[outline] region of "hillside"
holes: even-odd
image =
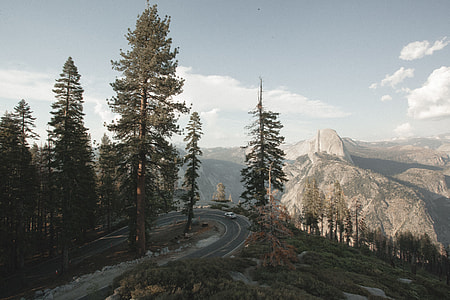
[[[297,150],[298,157],[293,161],[288,162],[285,169],[289,178],[282,201],[292,213],[299,213],[302,209],[302,193],[307,178],[314,178],[318,181],[320,189],[326,193],[334,181],[339,181],[345,194],[348,198],[350,207],[354,207],[357,200],[361,204],[362,213],[370,229],[380,228],[386,234],[392,236],[403,231],[410,231],[417,234],[427,233],[434,241],[438,241],[446,245],[450,242],[450,221],[448,216],[450,212],[450,203],[448,185],[449,180],[445,174],[448,167],[449,157],[447,153],[437,150],[448,142],[432,140],[428,143],[426,139],[414,140],[409,144],[405,141],[372,143],[360,142],[349,139],[341,139],[335,131],[327,130],[333,138],[328,137],[329,141],[335,141],[334,147],[328,146],[335,151],[326,151],[301,153]],[[288,148],[286,153],[293,152],[292,148]],[[328,143],[318,141],[308,143]],[[314,139],[321,138],[319,133]],[[297,149],[303,146],[297,144]]]
[[[379,142],[364,142],[341,137],[332,129],[321,129],[312,139],[283,147],[286,154],[286,163],[285,170],[289,180],[286,184],[282,200],[292,214],[300,214],[302,207],[302,194],[306,178],[314,178],[319,182],[319,187],[325,194],[329,192],[332,183],[338,179],[351,207],[358,200],[362,206],[362,213],[369,227],[373,229],[380,228],[389,235],[408,230],[418,234],[427,233],[434,241],[438,241],[446,245],[450,243],[450,155],[450,139],[444,135],[439,137]],[[231,194],[234,204],[238,202],[242,187],[240,180],[240,171],[243,167],[244,150],[240,148],[214,148],[204,150],[203,162],[199,182],[202,203],[206,203],[215,191],[217,183],[221,182],[225,185],[227,196]]]
[[[174,261],[162,266],[151,263],[142,264],[115,280],[115,296],[124,298],[147,299],[286,299],[450,299],[450,288],[442,281],[420,269],[417,275],[410,273],[408,265],[398,262],[396,267],[374,257],[370,252],[354,249],[318,236],[309,235],[294,229],[294,236],[288,240],[296,249],[298,260],[295,264],[296,269],[289,269],[285,267],[263,267],[259,258],[266,248],[260,245],[255,245],[241,249],[241,253],[231,258],[198,259]]]

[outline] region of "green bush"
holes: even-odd
[[[286,240],[296,248],[297,254],[307,250],[296,270],[291,270],[285,267],[269,267],[257,266],[253,258],[260,258],[269,248],[263,244],[254,244],[243,248],[238,258],[197,259],[176,261],[163,266],[158,266],[153,263],[144,263],[115,280],[115,287],[120,286],[122,299],[148,299],[342,299],[345,292],[361,295],[374,299],[362,286],[381,288],[390,297],[396,299],[450,299],[450,288],[426,272],[418,272],[417,276],[400,268],[392,268],[390,264],[378,259],[370,252],[368,256],[364,255],[364,250],[355,249],[319,236],[313,236],[294,229],[294,236]],[[230,275],[231,271],[251,274],[252,285],[239,281],[234,281]],[[398,278],[409,278],[413,280],[411,284],[399,283]]]

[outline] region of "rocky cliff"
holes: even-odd
[[[336,132],[335,130],[331,129],[322,129],[317,132],[315,137],[311,139],[306,141],[302,141],[294,145],[290,146],[285,146],[283,150],[284,150],[286,154],[285,158],[288,160],[294,160],[298,157],[303,155],[307,155],[312,160],[315,158],[314,153],[324,153],[338,157],[346,160],[352,162],[351,157],[346,148],[343,141]]]
[[[449,156],[442,150],[448,142],[422,139],[409,144],[405,141],[393,142],[369,143],[340,138],[334,130],[320,130],[314,139],[285,148],[289,155],[285,170],[289,178],[282,200],[292,214],[301,214],[304,187],[307,178],[315,178],[324,194],[328,194],[334,181],[339,181],[348,200],[349,207],[358,200],[362,206],[362,212],[369,227],[373,229],[380,228],[389,236],[407,230],[418,234],[427,233],[433,240],[441,242],[446,245],[450,243],[450,199],[448,170]]]
[[[318,131],[315,137],[305,141],[282,147],[286,154],[285,171],[289,180],[286,184],[284,193],[280,198],[292,214],[300,214],[302,207],[302,195],[307,178],[315,178],[324,194],[330,193],[331,186],[338,179],[351,207],[358,201],[362,206],[362,212],[369,227],[373,229],[380,228],[389,236],[407,230],[418,234],[426,233],[434,240],[446,245],[450,243],[450,165],[449,150],[450,140],[445,137],[426,139],[403,140],[372,143],[357,141],[347,138],[341,138],[333,129],[324,129]],[[234,204],[238,202],[243,189],[240,176],[245,154],[242,148],[215,148],[213,149],[204,149],[203,161],[199,181],[201,200],[199,204],[206,204],[216,190],[216,186],[220,181],[226,186],[226,198],[231,194]]]

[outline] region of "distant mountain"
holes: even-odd
[[[449,154],[438,150],[448,143],[448,140],[424,139],[419,139],[372,143],[355,141],[347,138],[342,140],[333,130],[326,130],[328,136],[327,140],[335,143],[319,151],[302,153],[293,161],[293,155],[288,158],[292,160],[287,163],[285,169],[289,177],[282,200],[292,214],[299,214],[302,209],[302,193],[307,178],[315,178],[323,191],[327,192],[335,180],[339,181],[351,206],[357,200],[362,204],[362,211],[368,226],[373,229],[380,227],[386,234],[393,236],[398,232],[408,230],[417,234],[426,233],[434,240],[446,244],[450,243],[450,209],[448,168]],[[323,131],[319,130],[318,135],[307,143],[311,144],[322,143],[321,138]]]
[[[311,139],[282,147],[286,154],[286,164],[284,169],[289,179],[280,200],[294,216],[302,211],[302,195],[307,178],[315,178],[324,192],[328,193],[333,183],[338,179],[351,207],[358,200],[362,206],[362,212],[369,227],[373,229],[380,228],[387,234],[393,236],[398,232],[409,230],[418,234],[427,233],[433,240],[441,242],[445,245],[450,244],[450,134],[429,138],[419,138],[377,142],[366,142],[340,137],[333,129],[322,129]],[[209,201],[216,190],[216,186],[220,181],[225,185],[227,199],[230,193],[235,204],[243,190],[240,180],[240,172],[244,165],[245,150],[241,148],[211,148],[203,149],[202,166],[200,173],[199,183],[201,194],[201,204]]]
[[[217,184],[221,183],[225,186],[226,200],[231,196],[234,203],[238,203],[243,190],[240,174],[241,170],[244,166],[245,150],[237,147],[235,148],[210,148],[202,149],[203,154],[201,158],[202,163],[199,172],[200,177],[199,177],[198,181],[200,196],[200,201],[196,204],[201,205],[211,204],[213,196],[217,189]],[[184,166],[180,171],[179,176],[180,180],[180,186],[184,176],[185,168]],[[184,151],[179,150],[181,155],[184,155]]]
[[[335,131],[331,129],[322,129],[317,131],[317,135],[313,138],[311,140],[298,142],[294,145],[290,146],[284,146],[283,149],[286,154],[285,158],[288,160],[294,160],[298,157],[304,155],[308,155],[309,159],[314,159],[314,153],[324,153],[342,158],[352,163],[351,157],[346,148],[343,141]]]

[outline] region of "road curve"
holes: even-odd
[[[224,226],[225,230],[224,234],[216,241],[209,245],[191,252],[180,259],[191,258],[225,257],[230,255],[244,243],[249,234],[250,221],[245,217],[238,215],[236,219],[230,219],[225,217],[223,211],[210,209],[194,209],[195,217],[200,219],[200,221],[211,220],[220,223]],[[129,231],[128,227],[124,227],[83,246],[72,250],[71,257],[71,263],[74,265],[79,263],[89,257],[104,251],[127,240]],[[60,258],[54,258],[35,266],[27,269],[24,274],[25,280],[30,281],[41,278],[45,275],[53,274],[60,266]],[[171,212],[169,213],[160,215],[157,220],[156,226],[161,227],[177,222],[186,220],[186,216],[178,212]],[[16,275],[5,279],[0,285],[0,297],[13,295],[14,292],[9,284],[19,279]]]
[[[220,238],[220,239],[211,244],[185,256],[182,258],[196,258],[219,257],[225,257],[230,255],[244,243],[249,234],[249,230],[250,224],[249,220],[245,217],[238,215],[236,219],[231,219],[224,217],[224,211],[207,209],[200,209],[195,211],[195,215],[201,219],[199,220],[210,220],[221,223],[225,229],[225,233]]]

